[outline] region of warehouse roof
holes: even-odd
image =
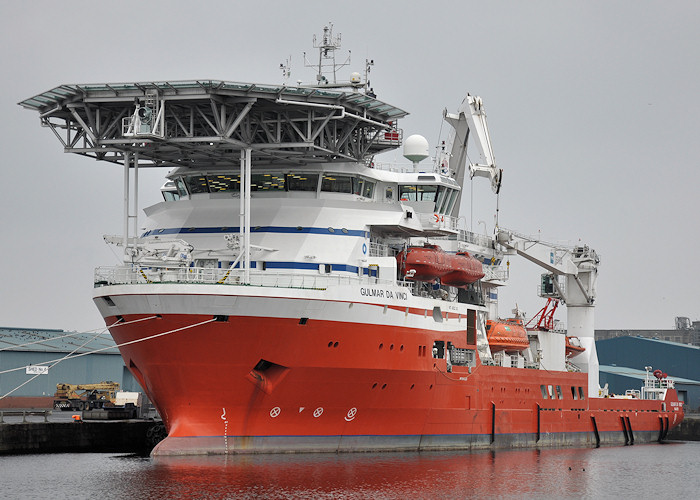
[[[41,329],[0,327],[0,351],[46,352],[67,353],[84,353],[99,350],[103,354],[120,354],[115,344],[109,333],[93,332],[69,332],[57,329]]]

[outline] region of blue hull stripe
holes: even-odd
[[[314,234],[340,236],[349,236],[367,238],[369,237],[369,232],[362,230],[353,230],[338,228],[298,227],[272,226],[251,226],[251,233],[263,233]],[[142,234],[142,237],[178,234],[223,234],[236,233],[240,232],[240,227],[194,227],[186,228],[173,228],[153,229]]]

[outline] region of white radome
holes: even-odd
[[[404,143],[403,156],[412,162],[417,163],[428,157],[429,157],[429,144],[426,138],[420,135],[414,134],[407,138]]]

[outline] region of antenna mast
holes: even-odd
[[[341,47],[341,34],[333,36],[333,24],[329,22],[323,29],[323,33],[320,42],[314,34],[313,41],[313,46],[319,49],[319,57],[317,66],[309,62],[304,51],[305,67],[317,67],[318,72],[316,78],[318,85],[338,84],[336,76],[337,70],[349,64],[351,59],[351,53],[349,50],[347,59],[341,64],[336,64],[335,51]],[[328,79],[324,74],[326,72],[332,75],[332,83]],[[330,67],[330,71],[326,70]]]

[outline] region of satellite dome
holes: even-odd
[[[429,156],[429,144],[425,137],[418,135],[411,135],[404,141],[403,156],[414,163],[418,163]]]

